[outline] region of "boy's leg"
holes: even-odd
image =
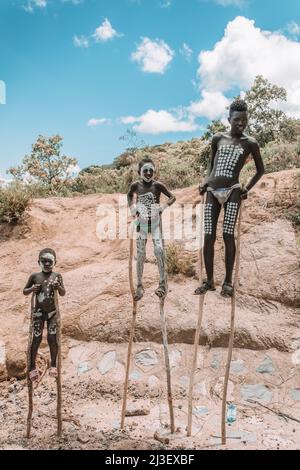
[[[160,297],[165,297],[167,290],[166,280],[165,261],[165,256],[162,237],[160,228],[159,224],[151,228],[153,246],[154,248],[154,252],[157,262],[159,273],[160,280],[159,281],[159,285],[158,289],[154,292]]]
[[[44,324],[44,322],[42,318],[42,314],[41,314],[37,312],[33,314],[33,336],[30,353],[30,367],[29,371],[31,380],[36,380],[34,379],[38,378],[38,374],[35,374],[30,372],[35,371],[36,367],[36,361],[37,353],[41,343],[42,339]]]
[[[225,259],[226,275],[223,286],[222,290],[222,294],[225,295],[232,296],[233,292],[232,281],[232,277],[235,258],[236,248],[234,233],[235,227],[240,206],[241,199],[240,198],[241,190],[238,188],[233,190],[227,202],[225,203],[224,208],[223,236],[225,245]]]
[[[148,234],[146,230],[143,230],[140,225],[140,230],[138,234],[136,242],[137,248],[137,259],[136,263],[137,281],[137,286],[136,293],[134,298],[136,301],[140,300],[143,296],[144,291],[143,284],[143,275],[144,265],[146,254],[146,250],[147,238]]]
[[[202,286],[198,287],[195,291],[195,294],[204,294],[208,290],[215,290],[214,283],[214,246],[216,238],[216,233],[218,218],[220,213],[221,207],[220,203],[217,200],[209,191],[206,197],[204,212],[204,244],[203,251],[205,267],[207,276],[207,280],[203,282]]]
[[[56,368],[56,364],[58,351],[57,332],[57,328],[56,313],[54,313],[54,315],[49,318],[47,322],[47,339],[50,351],[51,367],[50,371],[53,367],[53,376],[56,376],[57,373]]]

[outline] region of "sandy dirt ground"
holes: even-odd
[[[128,411],[137,416],[127,416],[125,431],[120,431],[120,421],[127,350],[132,308],[128,282],[129,239],[100,241],[97,235],[97,226],[105,221],[105,210],[109,207],[117,208],[119,195],[95,195],[72,198],[58,198],[34,200],[26,225],[12,229],[1,227],[0,258],[1,262],[0,283],[1,302],[0,325],[0,449],[296,449],[300,448],[300,310],[299,239],[291,224],[284,216],[284,211],[293,200],[294,183],[297,171],[292,170],[265,176],[244,206],[242,230],[240,286],[237,294],[235,339],[227,402],[233,402],[237,408],[237,420],[227,426],[227,445],[221,447],[221,400],[229,336],[230,302],[219,295],[224,273],[224,253],[220,231],[216,248],[216,273],[217,291],[208,293],[206,297],[194,388],[192,437],[186,437],[187,415],[187,398],[193,341],[198,309],[198,299],[192,294],[198,283],[197,278],[180,275],[169,277],[169,293],[165,303],[170,353],[176,434],[170,434],[165,372],[158,301],[154,293],[158,276],[150,241],[147,248],[147,262],[145,266],[145,295],[138,307],[128,399]],[[45,245],[55,248],[58,258],[57,270],[63,274],[68,295],[60,301],[62,315],[63,401],[63,436],[56,438],[56,383],[46,373],[34,394],[34,414],[31,440],[26,440],[27,390],[25,376],[29,299],[23,297],[22,290],[30,273],[37,270],[37,254]],[[192,234],[175,242],[197,260],[197,238]],[[196,187],[176,191],[178,207],[194,201],[196,194]],[[47,344],[44,340],[39,357],[39,367],[45,370],[48,356]],[[155,431],[169,439],[169,444],[164,444],[154,439]]]

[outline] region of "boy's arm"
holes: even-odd
[[[35,276],[33,273],[29,278],[23,290],[23,294],[26,296],[32,293],[33,292],[38,292],[40,285],[37,284],[36,286],[35,281]]]
[[[207,174],[205,178],[203,183],[200,183],[199,187],[199,191],[201,195],[205,194],[208,185],[206,182],[208,179],[213,169],[215,156],[217,152],[218,147],[218,143],[221,137],[222,137],[220,134],[216,134],[212,137],[211,146],[211,151],[210,158],[207,170]]]
[[[176,199],[175,195],[172,194],[166,187],[166,186],[161,183],[159,183],[160,187],[160,191],[166,196],[168,197],[167,203],[161,206],[162,210],[164,210],[167,206],[171,206],[176,200]]]
[[[137,191],[137,183],[132,183],[129,190],[127,194],[127,199],[128,205],[132,215],[134,216],[138,215],[137,214],[136,206],[133,201],[134,195]]]
[[[61,274],[57,274],[57,276],[54,283],[54,288],[57,289],[60,295],[61,296],[65,296],[66,293],[65,288],[63,283],[63,279]]]
[[[265,171],[263,162],[259,146],[256,140],[255,139],[251,139],[250,146],[250,150],[254,160],[256,168],[256,173],[246,185],[244,189],[248,192],[259,180],[263,175]]]

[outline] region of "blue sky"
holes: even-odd
[[[150,144],[189,139],[200,136],[206,123],[213,118],[224,119],[227,104],[237,91],[247,89],[259,72],[273,82],[286,87],[289,101],[282,106],[291,116],[300,117],[300,17],[299,0],[18,0],[0,0],[0,103],[4,102],[4,82],[6,87],[6,104],[0,104],[0,172],[3,176],[9,166],[19,164],[39,134],[50,135],[58,133],[64,136],[64,152],[78,159],[80,167],[111,162],[126,146],[119,138],[129,129],[135,129],[138,139]]]

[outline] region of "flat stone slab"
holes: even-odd
[[[276,368],[272,359],[270,356],[266,356],[260,364],[256,369],[257,372],[262,374],[267,373],[273,374],[275,372]]]
[[[209,411],[207,407],[205,406],[197,406],[193,408],[193,413],[195,416],[199,416],[204,415],[209,413]]]
[[[216,370],[219,368],[220,364],[220,356],[219,354],[215,354],[211,363],[211,368],[212,368]]]
[[[78,368],[77,369],[78,375],[80,375],[89,371],[93,369],[92,368],[87,362],[83,362],[78,364]]]
[[[99,362],[97,366],[98,369],[102,375],[106,374],[109,371],[115,366],[116,356],[116,351],[110,351],[106,353],[105,353],[101,360]]]
[[[140,380],[142,376],[140,372],[137,370],[133,370],[131,373],[129,378],[132,380],[136,380],[134,381]]]
[[[261,402],[265,404],[270,403],[272,399],[273,394],[272,393],[264,384],[256,384],[252,385],[253,384],[246,385],[248,384],[241,386],[241,392],[243,399],[247,401],[249,400],[253,400]]]
[[[300,401],[300,388],[294,388],[296,389],[291,389],[290,391],[290,395],[292,399],[296,401]]]
[[[245,371],[245,361],[241,359],[239,359],[231,362],[230,371],[232,373],[237,374],[241,373]]]
[[[175,368],[179,366],[181,362],[182,356],[182,352],[176,349],[172,349],[169,354],[170,366],[173,368]]]
[[[135,355],[135,361],[136,365],[146,367],[152,367],[158,364],[158,360],[157,355],[155,351],[150,349],[146,349],[139,352]]]

